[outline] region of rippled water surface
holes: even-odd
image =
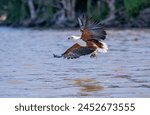
[[[108,53],[100,54],[97,59],[92,59],[88,56],[83,57],[74,60],[60,59],[53,58],[52,53],[60,54],[73,44],[72,42],[67,40],[68,36],[73,35],[71,34],[78,35],[82,34],[78,31],[71,31],[66,30],[62,31],[58,30],[51,30],[19,29],[1,27],[0,30],[0,97],[150,97],[150,29],[142,30],[107,30],[108,35],[106,41],[109,47]]]

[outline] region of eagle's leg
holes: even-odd
[[[97,53],[95,52],[93,52],[90,56],[90,58],[94,58],[97,57]]]

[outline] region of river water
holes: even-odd
[[[73,44],[71,41],[67,40],[68,36],[72,35],[81,35],[80,31],[76,30],[56,30],[46,29],[48,30],[28,29],[19,28],[17,29],[13,28],[1,27],[0,30],[0,97],[43,97],[47,98],[52,97],[150,97],[150,29],[138,30],[107,30],[108,35],[106,41],[109,47],[108,53],[100,54],[97,59],[92,59],[88,56],[85,56],[78,59],[72,60],[53,58],[53,53],[57,54],[61,54],[63,52]]]

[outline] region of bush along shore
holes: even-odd
[[[117,27],[121,28],[140,27],[149,28],[150,26],[150,0],[0,0],[1,4],[0,5],[0,25],[13,26],[17,27],[15,26],[21,27],[19,26],[28,27],[44,27],[65,28],[73,28],[78,27],[78,23],[77,18],[78,17],[84,14],[86,14],[96,20],[100,20],[106,27]]]

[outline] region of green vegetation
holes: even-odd
[[[21,21],[22,20],[29,15],[28,11],[27,10],[27,6],[26,8],[23,4],[22,6],[22,1],[18,0],[12,0],[8,2],[8,7],[7,12],[8,18],[6,22],[9,24],[11,24],[13,22],[15,24],[19,24]]]
[[[24,3],[20,0],[0,0],[1,3],[2,1],[2,4],[0,6],[0,11],[1,11],[7,14],[7,18],[6,23],[9,24],[17,24],[21,23],[21,20],[22,22],[25,18],[29,17],[29,12],[28,8],[26,4],[22,4]]]
[[[93,0],[88,0],[87,3],[87,11],[89,16],[92,17],[93,17],[93,19],[97,20],[101,20],[105,19],[108,15],[109,13],[109,9],[108,5],[105,1],[99,6],[95,7],[96,3],[94,5]]]
[[[85,13],[86,13],[91,17],[96,20],[104,20],[105,23],[106,21],[106,26],[109,20],[112,24],[112,22],[115,18],[116,24],[120,23],[124,24],[129,23],[130,19],[137,18],[141,10],[143,10],[148,7],[150,7],[150,0],[110,0],[112,1],[104,0],[69,0],[71,1],[65,0],[0,0],[0,16],[4,14],[8,15],[6,20],[2,22],[0,20],[0,24],[14,25],[23,26],[43,26],[43,27],[47,26],[51,26],[55,25],[63,27],[75,27],[77,26],[77,22],[76,18],[81,15]],[[119,22],[116,21],[117,19],[121,22]],[[123,23],[121,21],[123,20]]]
[[[124,0],[116,0],[115,5],[116,10],[118,10],[122,8],[124,8]]]
[[[105,1],[100,10],[100,15],[101,19],[105,19],[108,15],[110,10],[107,3]]]
[[[150,5],[150,0],[124,0],[125,10],[126,8],[127,13],[130,17],[134,17],[138,15],[140,11],[146,7],[149,7]]]

